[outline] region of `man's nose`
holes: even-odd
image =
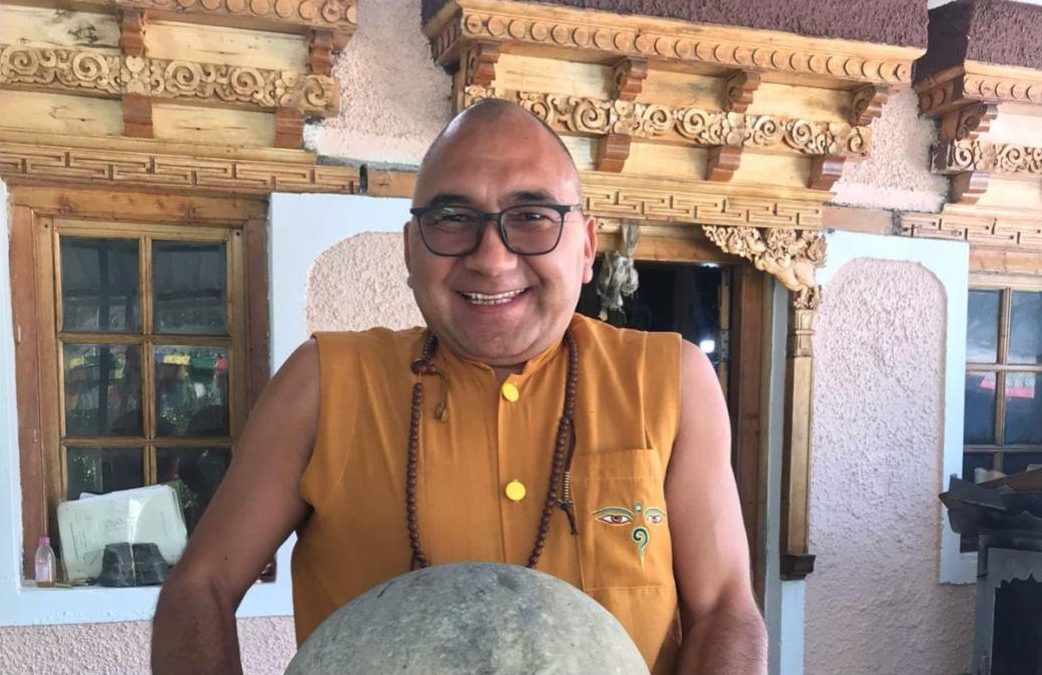
[[[507,249],[503,240],[496,220],[488,217],[484,222],[480,241],[477,249],[469,255],[464,258],[464,263],[468,269],[489,276],[494,276],[513,269],[517,264],[518,256]]]

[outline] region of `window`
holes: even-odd
[[[263,237],[263,203],[142,195],[135,199],[110,193],[68,190],[58,195],[62,202],[31,191],[29,201],[44,203],[39,208],[12,208],[12,290],[15,296],[16,349],[23,498],[24,549],[28,559],[36,535],[49,531],[56,541],[56,505],[82,496],[176,481],[190,534],[229,466],[233,444],[266,377],[266,252]],[[59,201],[57,213],[47,208],[52,201]],[[113,206],[102,205],[108,193]]]
[[[1042,464],[1042,280],[991,279],[971,279],[968,312],[963,478],[973,481],[978,469],[1001,471],[1008,474],[1022,471],[1034,464]]]

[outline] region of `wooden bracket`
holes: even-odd
[[[989,174],[985,172],[973,171],[953,175],[950,181],[950,201],[955,204],[974,205],[986,191],[989,184]]]
[[[136,94],[124,94],[122,98],[123,128],[123,135],[135,138],[153,138],[153,126],[152,99],[147,96]]]
[[[308,36],[308,56],[307,67],[310,74],[331,76],[332,72],[333,54],[334,50],[333,39],[333,32],[325,29],[310,29]]]
[[[648,63],[646,59],[638,58],[624,58],[615,65],[612,74],[611,98],[615,100],[634,101],[641,92],[648,72]]]
[[[122,54],[126,56],[146,57],[146,48],[144,39],[147,21],[147,15],[145,11],[132,9],[125,9],[120,12],[120,36],[119,43]]]
[[[724,94],[722,102],[722,109],[728,112],[744,113],[752,102],[754,94],[762,82],[760,72],[740,70],[727,77],[724,84]]]
[[[977,139],[988,131],[990,124],[998,115],[997,105],[985,103],[974,103],[967,106],[945,113],[942,118],[939,131],[939,137],[942,142],[946,142],[966,140],[973,141]]]
[[[301,149],[303,145],[303,137],[304,121],[302,112],[296,108],[286,107],[278,107],[275,112],[275,133],[274,146],[278,148]]]
[[[471,43],[466,55],[464,75],[466,86],[492,87],[496,77],[495,68],[500,55],[500,45],[495,42],[479,42]]]
[[[874,85],[867,85],[853,90],[851,101],[851,106],[848,117],[850,124],[857,126],[866,126],[881,115],[882,109],[888,100],[890,93],[890,88]]]
[[[738,146],[731,146],[726,145],[713,147],[709,151],[709,158],[707,164],[706,180],[717,182],[726,182],[730,180],[740,164],[743,148]]]
[[[831,155],[820,155],[812,157],[808,187],[815,190],[831,190],[832,186],[841,175],[846,157]]]
[[[813,572],[816,556],[812,554],[807,553],[803,554],[782,554],[780,557],[780,575],[782,579],[787,581],[804,579]]]
[[[630,153],[631,141],[631,136],[622,134],[607,134],[598,145],[596,160],[596,171],[617,173],[621,172]]]

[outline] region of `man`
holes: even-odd
[[[485,101],[457,115],[429,150],[417,178],[412,219],[404,229],[409,283],[430,330],[319,335],[299,348],[266,387],[239,441],[231,467],[161,595],[155,621],[152,665],[157,673],[232,673],[240,669],[233,612],[267,560],[291,531],[299,531],[292,570],[298,642],[339,606],[383,580],[425,565],[474,559],[530,565],[578,585],[620,618],[655,673],[765,673],[766,636],[749,583],[747,546],[729,458],[729,422],[714,370],[705,356],[675,335],[622,331],[573,314],[582,284],[590,280],[596,249],[595,221],[580,211],[581,187],[575,165],[555,134],[526,111],[501,101]]]

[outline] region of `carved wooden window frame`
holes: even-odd
[[[61,369],[57,348],[57,315],[55,309],[55,222],[75,220],[78,227],[113,232],[150,231],[174,238],[191,239],[193,233],[207,232],[211,238],[224,232],[232,250],[228,292],[231,309],[229,320],[239,324],[232,333],[231,358],[239,363],[234,383],[229,383],[232,443],[244,424],[247,413],[269,376],[268,333],[266,200],[196,197],[39,186],[15,186],[10,189],[12,307],[14,323],[23,538],[22,543],[24,574],[30,578],[36,538],[41,533],[57,533],[56,508],[64,493],[60,438],[59,373]]]
[[[996,442],[987,444],[964,443],[964,455],[989,453],[993,455],[992,469],[1003,468],[1006,453],[1042,453],[1042,443],[1009,445],[1004,442],[1005,414],[1005,380],[1008,372],[1025,372],[1042,374],[1042,364],[1020,364],[1012,365],[1007,363],[1012,313],[1011,308],[1012,293],[1016,291],[1042,292],[1042,277],[1038,276],[998,274],[970,274],[970,292],[981,290],[1000,292],[999,319],[996,364],[973,363],[967,353],[966,373],[995,372],[995,406],[993,412],[993,437]]]

